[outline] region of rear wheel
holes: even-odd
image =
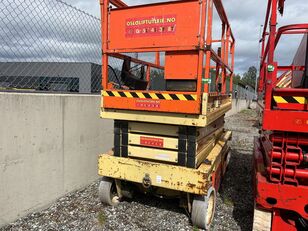
[[[117,205],[119,202],[119,197],[117,193],[116,187],[114,179],[106,177],[103,177],[100,182],[98,192],[100,201],[105,204],[113,206]]]
[[[203,229],[208,230],[213,220],[215,211],[216,203],[216,193],[214,188],[209,188],[207,196],[195,196],[194,201],[193,199],[192,212],[191,217],[193,225]]]
[[[272,216],[272,212],[266,211],[261,210],[256,208],[256,205],[254,211],[253,229],[251,230],[256,231],[270,231],[271,229]]]

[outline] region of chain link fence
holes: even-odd
[[[253,88],[249,86],[244,87],[236,84],[233,84],[233,95],[232,93],[233,98],[238,99],[254,100],[256,99],[256,95]]]
[[[96,93],[101,91],[101,29],[100,19],[76,8],[60,0],[1,0],[0,6],[0,90],[23,90],[57,92]],[[117,84],[121,87],[123,83],[121,79],[122,59],[109,58],[109,81]],[[151,69],[151,90],[165,90],[164,70]],[[233,85],[233,98],[253,99],[254,92],[241,86]],[[144,77],[144,66],[132,62],[131,67],[132,74],[140,78]],[[154,61],[155,54],[135,54],[127,54],[134,58],[138,57],[147,61]],[[211,91],[215,91],[215,75],[212,75]]]
[[[1,0],[0,6],[0,90],[21,90],[52,91],[88,93],[99,92],[101,89],[101,42],[100,19],[78,9],[60,0]]]

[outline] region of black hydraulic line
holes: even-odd
[[[297,230],[300,231],[304,231],[308,230],[308,221],[306,220],[301,217],[299,217],[298,221]]]
[[[122,88],[121,81],[120,82],[119,78],[116,73],[113,67],[109,65],[108,66],[112,71],[115,76],[120,87],[120,90]]]

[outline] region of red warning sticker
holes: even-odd
[[[176,15],[163,15],[161,16],[154,16],[139,18],[131,18],[126,20],[126,37],[136,37],[149,36],[170,35],[175,34],[176,30],[177,19]]]
[[[140,139],[140,145],[142,145],[152,147],[158,147],[163,148],[164,144],[164,140],[160,138],[148,137],[141,136]]]
[[[135,105],[138,108],[160,108],[160,101],[158,100],[142,99],[137,99]]]

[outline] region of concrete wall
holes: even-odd
[[[111,148],[113,142],[112,127],[112,122],[100,119],[99,114],[100,96],[74,95],[32,94],[0,93],[0,215],[0,227],[5,224],[25,215],[48,205],[58,198],[69,192],[84,186],[97,179],[97,155]]]
[[[235,114],[243,110],[248,109],[249,103],[249,102],[244,99],[233,99],[232,104],[232,108],[226,115],[227,117]],[[255,103],[251,102],[250,105],[251,108],[255,108]]]

